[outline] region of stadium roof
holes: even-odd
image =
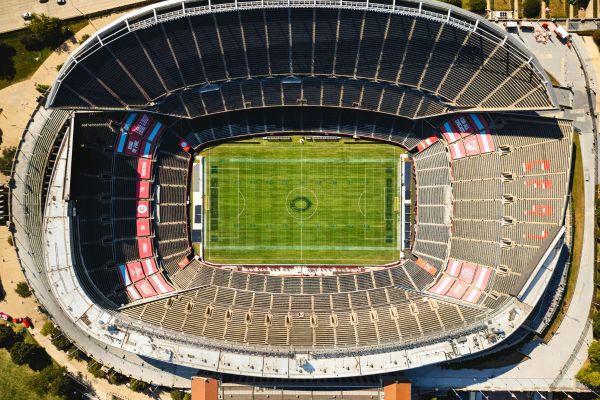
[[[75,51],[62,68],[48,99],[47,106],[83,109],[139,109],[190,118],[233,109],[288,105],[337,106],[360,108],[414,118],[467,110],[536,110],[557,108],[558,103],[550,82],[540,63],[521,43],[493,24],[478,16],[447,4],[433,1],[360,2],[320,0],[231,1],[230,2],[168,1],[145,7],[129,14],[100,30]],[[286,96],[285,89],[299,84],[308,89],[345,93],[346,98],[325,95],[320,98],[300,98],[293,94]],[[360,92],[365,90],[378,94],[382,104],[365,104],[360,99]],[[388,98],[404,98],[408,99],[395,107],[384,108]],[[265,102],[251,101],[256,90],[265,93]],[[280,91],[284,96],[269,96]],[[402,103],[414,105],[406,108]]]

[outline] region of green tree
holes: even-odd
[[[13,160],[16,153],[16,147],[7,147],[2,149],[2,153],[0,156],[0,173],[3,173],[5,175],[9,175],[12,165]]]
[[[18,342],[13,345],[10,351],[11,359],[15,364],[19,365],[23,365],[29,362],[34,355],[37,346],[35,344],[23,342]]]
[[[22,336],[14,332],[11,326],[4,324],[0,325],[0,348],[11,349],[15,343],[20,342],[23,340]]]
[[[145,382],[134,378],[131,378],[129,384],[130,382],[130,389],[136,392],[141,392],[145,390],[148,386],[148,383]]]
[[[540,0],[524,0],[523,4],[524,8],[523,12],[525,17],[530,18],[538,18],[540,15],[541,8],[541,4]]]
[[[31,369],[35,371],[39,371],[47,367],[52,364],[52,360],[44,348],[36,344],[28,364]]]
[[[590,364],[593,370],[596,371],[600,372],[600,341],[593,341],[591,345],[589,346],[588,351],[588,358],[590,362]]]
[[[53,365],[51,365],[41,370],[38,374],[33,376],[30,385],[36,394],[42,397],[48,394],[64,398],[70,398],[74,388],[73,381],[69,376],[65,368]]]
[[[32,18],[28,26],[29,31],[37,41],[45,46],[58,46],[64,39],[72,34],[60,19],[48,16],[44,14],[33,14]]]
[[[20,282],[16,285],[15,292],[21,297],[26,298],[31,297],[32,293],[27,283],[25,282]]]
[[[583,368],[577,373],[576,377],[580,382],[589,387],[594,388],[600,388],[600,372],[593,370],[591,365]]]
[[[14,344],[10,351],[11,359],[15,364],[20,365],[28,364],[31,369],[38,371],[46,367],[51,364],[51,360],[45,349],[34,343],[19,342]]]

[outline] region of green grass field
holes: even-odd
[[[300,137],[293,137],[293,142],[271,142],[261,139],[228,143],[207,149],[200,154],[205,157],[205,238],[204,257],[207,261],[224,264],[328,264],[375,265],[393,262],[399,258],[397,204],[400,154],[406,152],[399,147],[373,142],[346,140],[338,142],[300,143]]]

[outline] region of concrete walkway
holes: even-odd
[[[31,331],[36,339],[59,364],[65,366],[72,374],[80,376],[83,381],[92,385],[99,399],[110,399],[113,393],[124,399],[138,400],[149,399],[147,395],[133,392],[124,385],[113,385],[103,379],[97,379],[87,372],[87,364],[76,360],[70,360],[67,354],[56,349],[47,338],[43,337],[39,332],[46,320],[45,316],[36,310],[38,304],[33,296],[26,299],[20,298],[14,291],[17,283],[26,280],[20,268],[14,248],[8,244],[9,233],[7,227],[0,227],[0,276],[6,295],[5,301],[0,302],[0,310],[14,317],[29,316],[34,323],[35,328]],[[57,66],[64,62],[72,51],[78,46],[77,41],[83,34],[91,34],[95,30],[92,25],[88,25],[76,34],[76,39],[64,44],[59,51],[53,52],[38,70],[29,79],[0,90],[0,108],[4,109],[0,117],[0,128],[3,132],[3,142],[2,147],[14,146],[18,144],[29,119],[36,106],[35,98],[40,94],[35,90],[35,83],[51,84],[57,76]],[[95,26],[104,26],[123,14],[114,14],[93,21]],[[159,398],[170,399],[169,394],[165,393]],[[6,176],[0,176],[0,182],[8,180]]]
[[[95,30],[93,25],[88,25],[76,33],[74,39],[66,42],[49,56],[41,66],[29,79],[19,82],[0,90],[0,107],[3,111],[0,115],[0,129],[3,133],[3,140],[0,150],[5,147],[17,146],[26,124],[37,105],[36,99],[40,94],[35,88],[36,83],[49,85],[53,83],[58,73],[57,67],[66,61],[71,52],[78,47],[78,41],[84,34],[92,34]],[[120,13],[93,20],[95,26],[103,26],[113,21],[124,14]],[[6,182],[7,176],[0,176],[0,183]]]

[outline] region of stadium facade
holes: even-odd
[[[130,13],[92,35],[64,64],[45,104],[34,114],[23,137],[13,173],[12,226],[21,264],[40,302],[80,348],[122,373],[169,386],[183,386],[169,374],[149,377],[152,367],[189,377],[192,371],[288,380],[336,378],[383,374],[466,357],[507,346],[526,324],[529,330],[543,330],[553,283],[565,272],[560,258],[568,235],[568,207],[572,144],[571,121],[537,116],[534,112],[559,107],[552,85],[538,60],[517,40],[483,19],[455,7],[432,1],[359,2],[319,0],[267,0],[226,2],[166,1]],[[401,146],[412,155],[416,218],[408,251],[391,265],[342,269],[294,267],[290,272],[208,264],[192,248],[189,196],[194,184],[189,179],[194,152],[222,142],[243,138],[297,135],[332,137],[339,141],[374,140]],[[143,362],[134,369],[108,355],[137,354]]]

